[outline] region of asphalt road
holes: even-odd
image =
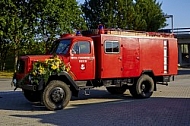
[[[91,95],[85,96],[81,91],[79,98],[72,98],[68,106],[64,110],[54,111],[49,111],[45,109],[45,107],[37,104],[28,102],[24,97],[20,89],[15,91],[13,91],[14,88],[10,86],[11,79],[0,79],[0,125],[3,126],[23,126],[46,126],[50,125],[63,126],[88,126],[86,125],[95,126],[160,126],[190,126],[190,69],[180,69],[179,74],[176,78],[174,82],[170,82],[168,86],[158,85],[158,90],[154,93],[152,97],[147,99],[133,99],[127,90],[124,95],[112,95],[107,92],[103,87],[91,90]]]

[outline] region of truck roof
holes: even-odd
[[[93,29],[82,31],[77,31],[76,34],[65,34],[61,35],[59,39],[76,39],[80,40],[85,39],[90,39],[92,37],[99,37],[101,33],[101,35],[103,35],[108,36],[106,35],[113,36],[121,37],[125,37],[129,36],[127,37],[144,38],[163,38],[161,39],[165,38],[169,39],[170,38],[174,38],[174,34],[172,33],[156,32],[137,31],[133,30],[129,30],[115,29],[104,29],[102,25],[101,26],[100,24],[98,29]]]
[[[89,36],[77,35],[73,34],[63,34],[63,36],[62,34],[58,40],[67,39],[75,39],[79,40],[82,39],[80,40],[86,39],[84,40],[91,39],[90,37],[92,36]]]
[[[120,30],[110,29],[104,29],[104,32],[100,34],[119,36],[125,36],[138,37],[142,38],[143,37],[158,38],[174,38],[174,34],[172,33],[155,32],[148,32],[142,31],[126,30],[122,30],[118,29]],[[94,36],[100,35],[99,30],[100,29],[91,29],[93,30],[83,31],[82,30],[82,35],[87,36],[89,37]]]

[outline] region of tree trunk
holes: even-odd
[[[18,50],[16,49],[14,49],[14,59],[15,57],[14,64],[14,72],[16,72],[17,63],[18,59]]]

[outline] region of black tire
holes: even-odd
[[[23,90],[24,95],[27,100],[31,102],[40,102],[41,98],[41,95],[39,91],[33,91],[27,90]]]
[[[129,90],[131,94],[134,98],[148,98],[153,94],[154,88],[154,82],[152,78],[150,76],[146,75],[142,75],[137,81],[136,84],[135,84],[130,88],[129,89]]]
[[[46,107],[47,109],[52,110],[59,110],[65,108],[69,102],[71,98],[71,93],[70,89],[66,83],[58,80],[52,80],[54,81],[50,81],[50,83],[46,86],[42,95],[42,99],[43,103]]]
[[[126,90],[126,88],[122,87],[106,87],[107,91],[112,94],[123,94]]]

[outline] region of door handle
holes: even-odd
[[[95,60],[93,59],[95,58],[91,58],[87,60],[92,61]]]
[[[118,57],[119,60],[122,60],[122,57]]]

